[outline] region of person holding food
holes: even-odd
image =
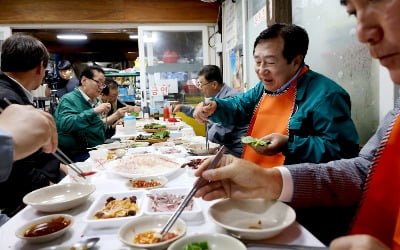
[[[118,86],[117,82],[110,78],[106,78],[105,83],[106,86],[104,87],[100,96],[102,103],[111,103],[111,108],[107,115],[107,118],[104,118],[103,121],[107,126],[106,133],[106,139],[110,138],[115,134],[116,130],[116,125],[123,123],[118,121],[123,118],[125,114],[130,112],[139,113],[142,109],[138,106],[127,105],[118,99]]]
[[[306,162],[319,163],[337,159],[354,157],[359,151],[359,141],[357,132],[351,117],[351,104],[349,95],[344,89],[330,79],[309,69],[304,61],[308,48],[309,39],[306,31],[297,25],[289,24],[274,24],[260,33],[255,41],[253,53],[255,64],[255,71],[260,80],[256,86],[244,93],[233,97],[223,99],[213,98],[208,102],[197,105],[193,115],[198,122],[205,123],[208,119],[226,125],[238,125],[250,123],[247,135],[269,141],[266,145],[257,147],[245,146],[243,152],[242,157],[264,167],[271,167],[279,165]]]
[[[400,158],[398,152],[400,141],[400,98],[395,104],[393,109],[388,112],[375,133],[361,150],[357,157],[349,159],[344,159],[321,164],[304,163],[265,169],[251,162],[229,156],[223,156],[218,169],[202,171],[210,164],[210,160],[206,160],[197,173],[207,180],[206,184],[198,190],[195,197],[203,197],[206,201],[221,198],[257,198],[276,199],[287,202],[294,207],[316,207],[332,206],[338,209],[347,206],[358,206],[357,212],[352,219],[352,224],[343,233],[335,236],[350,235],[338,238],[331,242],[330,249],[400,249]],[[400,24],[400,0],[384,1],[348,0],[340,2],[345,5],[348,13],[355,16],[357,20],[357,35],[359,40],[367,45],[371,56],[379,60],[382,65],[388,69],[392,81],[396,84],[400,84],[400,32],[398,28]],[[331,214],[327,214],[321,219],[323,224],[330,219]],[[328,231],[332,230],[329,224],[325,224],[320,230]]]
[[[209,119],[215,122],[232,125],[250,121],[248,135],[255,139],[253,144],[249,137],[243,139],[248,144],[244,147],[242,158],[265,168],[306,162],[321,163],[339,159],[355,157],[359,151],[357,131],[351,117],[351,106],[349,94],[336,83],[330,79],[309,69],[304,60],[307,53],[309,40],[307,33],[303,28],[293,24],[278,24],[273,25],[261,32],[255,41],[253,53],[255,64],[255,70],[260,80],[256,86],[244,93],[236,96],[224,99],[213,98],[205,104],[198,104],[193,115],[200,123]],[[330,207],[318,209],[297,209],[298,220],[309,230],[321,239],[328,238],[347,227],[348,221],[354,213],[355,208],[351,206],[339,209]],[[330,214],[331,230],[326,236],[321,233],[320,227],[326,214]],[[258,139],[266,142],[261,145]]]
[[[1,48],[0,96],[0,107],[6,110],[9,104],[4,98],[10,102],[15,104],[28,105],[33,107],[33,95],[29,92],[39,87],[45,75],[45,70],[48,64],[49,56],[47,49],[40,41],[31,36],[20,34],[14,34],[4,41]],[[66,175],[60,169],[60,162],[53,155],[49,154],[52,150],[41,149],[33,147],[34,143],[24,149],[29,153],[15,159],[9,172],[6,178],[1,178],[0,183],[0,190],[2,190],[2,199],[0,199],[0,210],[11,217],[26,205],[21,200],[26,194],[34,190],[47,186],[51,183],[57,183]],[[26,132],[27,140],[30,133],[38,132],[37,136],[42,136],[42,132],[38,126],[36,129],[34,122],[36,117],[29,120],[24,116],[26,125],[32,130]],[[36,138],[37,142],[42,141],[44,138]],[[23,126],[20,124],[15,124],[16,127]],[[53,130],[48,130],[49,136]],[[24,136],[24,133],[20,133],[19,136]]]
[[[243,150],[243,146],[239,139],[247,133],[248,124],[238,125],[222,125],[218,123],[211,122],[207,124],[208,128],[208,139],[213,142],[219,144],[224,145],[228,148],[227,152],[236,156],[240,156]],[[236,96],[240,92],[224,84],[222,78],[222,74],[219,67],[215,65],[206,65],[199,71],[198,76],[197,87],[199,88],[206,98],[214,97],[217,98],[224,98]],[[188,105],[176,104],[171,106],[171,113],[182,112],[189,117],[193,117],[194,107]]]
[[[100,103],[98,98],[102,90],[105,86],[105,79],[104,72],[99,66],[88,66],[81,72],[79,87],[72,92],[65,94],[58,105],[54,115],[57,126],[60,147],[74,162],[85,161],[89,156],[88,149],[104,143],[105,139],[105,127],[101,115],[107,115],[112,106],[108,103]]]

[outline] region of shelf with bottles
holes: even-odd
[[[106,73],[105,76],[107,77],[111,77],[117,82],[119,86],[118,93],[118,98],[123,101],[129,103],[127,104],[137,103],[135,104],[140,103],[141,98],[141,94],[139,80],[140,73],[138,72],[123,72],[119,73]]]

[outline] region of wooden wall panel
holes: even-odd
[[[0,0],[0,24],[30,24],[77,23],[160,23],[164,22],[175,23],[215,23],[217,19],[218,9],[218,3],[205,3],[198,0],[98,0],[96,1],[80,0]]]

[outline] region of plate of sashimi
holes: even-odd
[[[168,176],[173,174],[179,170],[182,163],[183,159],[169,157],[169,156],[160,154],[152,153],[145,154],[133,154],[125,157],[121,159],[110,162],[107,168],[111,173],[119,175],[124,177],[131,178],[151,176]]]

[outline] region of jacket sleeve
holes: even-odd
[[[291,205],[295,207],[322,206],[320,205],[333,206],[347,206],[356,204],[360,201],[363,189],[373,157],[387,129],[394,117],[396,112],[392,110],[385,117],[381,125],[376,132],[370,139],[360,152],[358,157],[333,161],[323,164],[312,164],[308,163],[291,165],[286,166],[289,170],[292,176],[294,187]]]
[[[57,106],[56,117],[57,127],[61,132],[65,133],[69,133],[81,130],[86,128],[94,124],[98,115],[95,113],[93,108],[89,108],[81,112],[79,112],[76,106],[77,104],[72,99],[62,98],[60,103],[58,107]]]
[[[249,90],[243,93],[239,94],[235,96],[222,99],[216,98],[210,98],[217,102],[217,109],[214,113],[210,118],[211,121],[219,123],[223,125],[245,125],[249,123],[255,108],[261,97],[265,88],[261,82],[256,85],[256,86]]]
[[[8,176],[9,176],[12,169],[13,159],[13,142],[12,138],[9,134],[4,131],[0,129],[0,160],[1,158],[0,167],[0,182],[7,180]]]
[[[193,114],[195,109],[194,107],[187,105],[183,105],[185,106],[182,106],[181,112],[188,116],[193,118]]]
[[[289,137],[286,150],[283,153],[294,162],[312,162],[317,163],[344,158],[350,158],[358,155],[358,135],[354,124],[351,118],[350,105],[350,100],[348,95],[343,92],[331,92],[330,94],[318,96],[322,99],[317,105],[308,112],[299,116],[293,115],[290,121]]]

